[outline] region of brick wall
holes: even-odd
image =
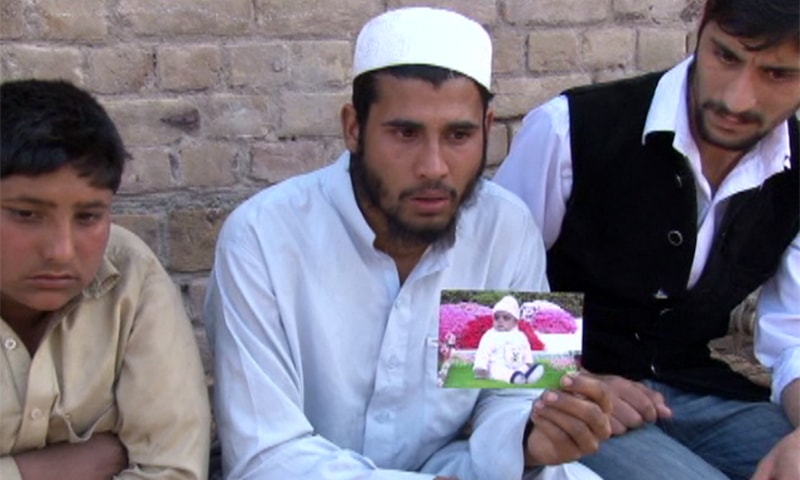
[[[330,163],[342,149],[338,116],[341,104],[348,99],[352,44],[362,23],[388,8],[417,4],[450,7],[484,23],[495,41],[494,105],[498,121],[490,140],[490,165],[493,169],[502,159],[524,112],[568,86],[606,80],[668,67],[691,51],[693,30],[700,11],[701,0],[440,0],[428,2],[393,0],[0,0],[1,79],[33,77],[69,79],[95,93],[116,121],[134,158],[128,165],[115,208],[115,220],[139,234],[155,250],[180,288],[204,349],[205,345],[200,313],[215,237],[228,211],[255,191],[288,177]]]

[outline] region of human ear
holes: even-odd
[[[351,152],[358,152],[360,129],[357,119],[357,115],[354,106],[349,103],[343,106],[340,115],[343,137],[346,147]]]

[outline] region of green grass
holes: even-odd
[[[506,382],[499,381],[491,379],[475,379],[472,369],[472,365],[467,363],[456,362],[450,367],[444,386],[451,388],[541,388],[545,389],[550,388],[558,388],[561,377],[566,371],[552,368],[548,363],[542,362],[545,366],[545,373],[537,383],[529,385],[516,385]]]

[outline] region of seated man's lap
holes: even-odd
[[[581,461],[606,479],[621,478],[654,479],[680,478],[685,479],[750,478],[758,463],[780,439],[791,431],[791,425],[779,406],[766,402],[747,402],[730,400],[714,396],[691,394],[656,382],[646,381],[647,386],[663,394],[673,413],[672,418],[639,428],[605,442],[597,454],[585,458]]]
[[[792,426],[779,405],[767,402],[750,402],[727,399],[715,396],[688,393],[666,385],[651,382],[647,385],[663,394],[673,413],[673,418],[658,422],[659,427],[670,436],[683,444],[692,451],[733,478],[750,478],[759,462],[779,440],[792,431]]]
[[[649,424],[638,429],[630,431],[623,435],[614,437],[602,443],[599,452],[581,459],[581,463],[589,467],[606,480],[623,479],[650,480],[673,480],[679,478],[683,480],[727,480],[728,477],[695,454],[679,442],[671,438],[655,425]]]

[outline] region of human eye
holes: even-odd
[[[415,138],[418,134],[418,129],[410,126],[400,126],[395,128],[394,132],[397,137],[403,140],[411,140]]]
[[[457,144],[464,143],[471,139],[475,133],[475,129],[471,128],[458,128],[451,131],[448,136],[452,142]]]
[[[451,135],[452,138],[457,141],[461,141],[466,140],[470,138],[472,134],[472,132],[467,130],[455,130]]]
[[[797,71],[779,68],[768,68],[764,70],[766,75],[770,80],[777,82],[793,81],[800,78],[800,73]]]
[[[730,50],[721,46],[717,46],[714,50],[714,53],[717,59],[722,63],[728,65],[733,65],[739,62],[739,58]]]
[[[36,221],[40,219],[41,215],[36,212],[32,210],[23,209],[7,207],[3,209],[6,214],[11,220],[16,221],[22,223],[31,223]]]
[[[75,213],[75,219],[79,225],[87,226],[91,226],[96,224],[104,218],[105,214],[104,212],[88,211],[83,211]]]

